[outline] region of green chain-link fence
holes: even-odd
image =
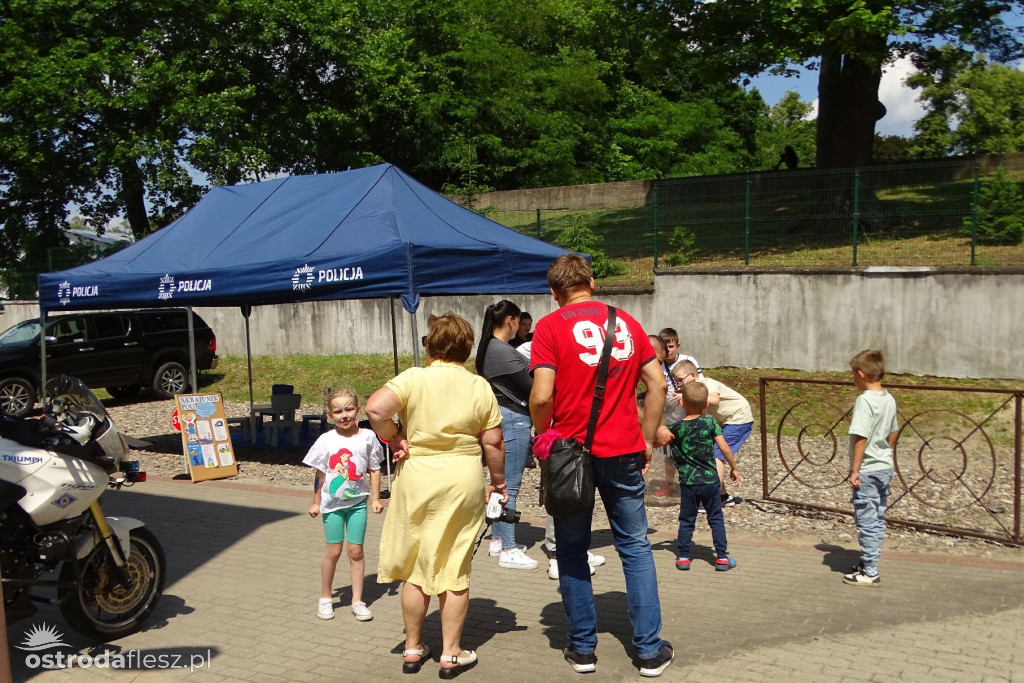
[[[775,171],[654,181],[644,206],[594,209],[583,205],[516,211],[484,211],[497,222],[543,240],[555,243],[566,228],[582,222],[603,239],[600,244],[606,255],[627,268],[625,274],[605,279],[602,284],[650,284],[654,267],[683,266],[687,267],[905,265],[965,266],[970,265],[1024,266],[1024,247],[1020,244],[987,244],[977,237],[978,200],[988,175],[979,164],[955,159],[876,166],[858,169]],[[1024,174],[1011,172],[1012,182],[1020,182]],[[1017,203],[1020,218],[1024,221],[1024,204]]]

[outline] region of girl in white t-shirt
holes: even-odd
[[[372,614],[362,599],[365,562],[363,548],[367,519],[367,497],[375,514],[384,510],[380,498],[380,465],[384,457],[381,445],[373,431],[360,428],[357,423],[359,408],[358,397],[352,388],[342,388],[332,392],[327,401],[327,418],[336,428],[321,435],[308,452],[303,463],[316,469],[313,500],[308,512],[311,517],[322,516],[327,546],[321,566],[322,593],[318,603],[317,616],[322,619],[334,618],[333,595],[333,581],[343,545],[346,540],[350,566],[352,597],[351,611],[358,621],[372,620]]]

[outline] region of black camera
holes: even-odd
[[[521,515],[519,511],[500,506],[501,495],[497,493],[492,493],[487,505],[485,515],[488,523],[503,522],[514,524],[519,522]]]

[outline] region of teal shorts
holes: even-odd
[[[367,506],[365,500],[354,506],[329,512],[322,515],[327,544],[339,544],[347,540],[350,545],[362,545],[364,541],[367,522]]]

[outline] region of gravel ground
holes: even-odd
[[[739,465],[741,481],[729,490],[743,500],[738,506],[724,510],[730,538],[805,544],[824,544],[856,549],[856,529],[850,516],[824,512],[802,511],[782,504],[761,500],[760,438],[756,430],[742,450]],[[175,402],[158,400],[127,403],[107,400],[106,405],[119,429],[130,438],[146,441],[150,445],[132,451],[150,474],[174,477],[185,473],[180,435],[170,427]],[[234,482],[297,490],[310,490],[312,479],[310,469],[300,464],[305,448],[271,448],[235,443],[235,451],[240,471]],[[968,538],[959,538],[890,525],[885,550],[932,553],[953,556],[969,556],[1024,562],[1024,549]],[[648,493],[648,511],[650,526],[659,531],[673,533],[677,529],[678,497],[657,497]],[[526,469],[517,507],[526,517],[543,518],[544,510],[538,505],[539,469]],[[248,403],[224,402],[228,417],[248,415]],[[647,475],[652,491],[664,476],[663,464],[655,462]],[[599,500],[595,515],[594,528],[607,528],[607,520]],[[697,542],[710,542],[710,533],[698,521]],[[320,413],[319,403],[302,406],[299,413]]]

